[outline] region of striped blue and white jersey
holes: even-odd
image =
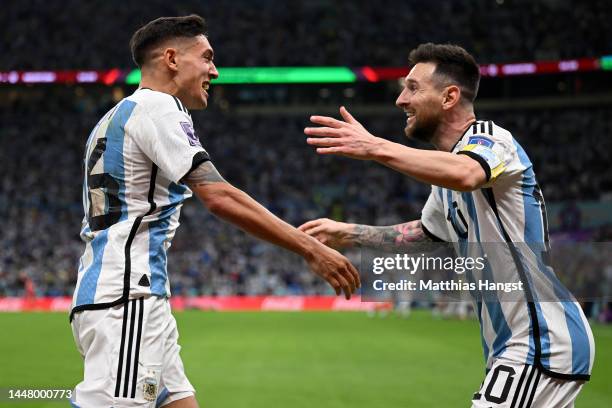
[[[476,121],[464,134],[453,149],[451,153],[467,155],[481,163],[488,180],[483,187],[472,192],[460,192],[434,186],[422,213],[422,225],[429,236],[453,243],[459,256],[471,256],[468,252],[486,247],[487,259],[483,277],[499,281],[510,281],[514,277],[522,282],[523,291],[513,301],[495,301],[490,298],[476,297],[475,306],[479,318],[485,359],[489,369],[496,358],[505,358],[517,362],[535,365],[554,378],[584,380],[589,379],[594,359],[594,342],[591,330],[580,306],[558,280],[547,259],[548,237],[545,204],[530,161],[524,150],[508,131],[489,121]]]
[[[179,217],[182,203],[193,194],[188,187],[181,183],[181,179],[209,157],[195,134],[191,117],[177,97],[148,89],[139,89],[115,105],[98,123],[87,140],[84,163],[83,204],[85,215],[80,236],[85,243],[85,249],[79,263],[77,284],[73,297],[72,314],[80,310],[109,307],[143,295],[170,296],[167,268],[167,252],[179,223]]]

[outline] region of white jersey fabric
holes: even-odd
[[[100,120],[88,138],[84,163],[85,177],[83,184],[83,205],[85,213],[80,237],[87,244],[79,263],[78,278],[73,300],[71,319],[77,311],[111,307],[141,296],[153,295],[161,297],[170,297],[170,289],[167,271],[167,252],[179,223],[179,215],[183,201],[191,196],[189,188],[181,183],[181,179],[209,157],[195,134],[191,117],[178,99],[171,95],[147,89],[140,89],[121,101]]]
[[[500,357],[521,364],[533,365],[552,378],[575,380],[589,380],[594,358],[594,342],[591,330],[580,306],[560,283],[547,261],[548,236],[545,206],[530,160],[523,149],[508,131],[489,121],[476,121],[464,134],[453,149],[452,153],[467,155],[481,163],[488,181],[481,189],[470,192],[460,192],[434,186],[422,213],[422,224],[426,233],[442,241],[453,242],[459,256],[468,256],[475,246],[489,245],[486,277],[499,280],[516,278],[522,282],[524,290],[518,299],[511,301],[495,301],[489,298],[476,298],[475,309],[480,320],[482,343],[488,370]]]

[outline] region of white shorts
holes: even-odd
[[[149,296],[144,298],[134,299],[123,305],[101,310],[86,310],[76,314],[72,322],[73,335],[78,349],[84,359],[84,379],[75,388],[71,403],[75,406],[83,408],[160,407],[174,401],[194,395],[195,391],[185,375],[182,361],[179,355],[178,334],[176,322],[172,315],[168,299]]]
[[[530,365],[517,363],[502,359],[497,359],[487,375],[479,390],[474,396],[472,403],[472,408],[562,408],[574,408],[574,402],[585,381],[573,381],[556,379],[548,376],[536,367]]]

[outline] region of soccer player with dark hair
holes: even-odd
[[[406,136],[433,143],[438,150],[415,149],[371,135],[343,106],[339,109],[343,120],[313,115],[310,120],[321,127],[306,127],[307,142],[316,147],[319,154],[333,154],[377,162],[422,182],[432,185],[432,191],[422,211],[421,219],[392,226],[365,226],[320,219],[305,223],[299,228],[330,246],[338,249],[356,245],[372,246],[388,250],[421,250],[428,242],[441,241],[452,242],[456,249],[498,242],[499,256],[508,248],[508,263],[490,263],[493,274],[515,271],[523,286],[522,298],[510,302],[476,298],[475,307],[480,323],[487,373],[479,392],[474,395],[472,407],[571,407],[584,382],[590,378],[594,357],[594,341],[589,325],[579,305],[571,295],[550,299],[538,298],[534,284],[538,278],[553,286],[557,282],[553,271],[547,264],[548,234],[544,201],[528,156],[511,133],[491,121],[476,118],[473,106],[480,80],[479,67],[472,56],[458,45],[421,44],[409,54],[411,68],[396,104],[407,115]]]
[[[169,306],[170,287],[167,270],[167,251],[178,226],[181,204],[194,193],[212,213],[253,235],[301,255],[313,272],[327,281],[339,295],[343,291],[348,299],[360,284],[358,273],[345,257],[279,219],[246,194],[222,179],[194,131],[190,109],[202,109],[207,106],[210,81],[218,76],[214,61],[214,53],[206,35],[206,24],[200,16],[185,16],[155,19],[136,31],[130,43],[133,59],[143,72],[140,87],[104,115],[88,137],[84,162],[83,200],[85,215],[80,236],[87,244],[80,262],[71,315],[72,329],[77,346],[84,359],[84,380],[75,387],[72,404],[81,407],[197,407],[193,388],[185,375],[179,352],[177,327]]]

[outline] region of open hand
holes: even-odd
[[[371,134],[342,106],[340,109],[340,113],[344,121],[325,116],[311,116],[310,121],[323,127],[308,127],[304,129],[304,133],[308,136],[307,141],[308,144],[317,147],[316,151],[320,154],[335,154],[363,160],[373,160],[378,150],[386,141]]]
[[[309,267],[313,272],[327,281],[334,289],[337,295],[339,295],[344,292],[346,300],[350,299],[355,290],[361,286],[359,274],[355,267],[350,262],[347,258],[335,250],[319,244],[317,249],[307,260]]]

